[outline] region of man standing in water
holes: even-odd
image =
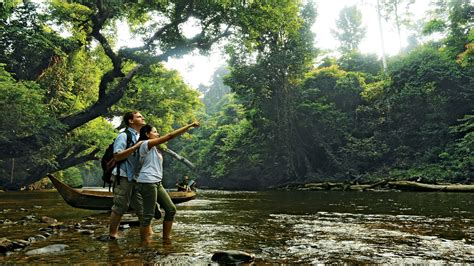
[[[127,112],[123,117],[123,121],[126,125],[126,129],[118,135],[114,142],[114,158],[116,162],[121,161],[116,168],[112,171],[114,184],[113,185],[113,204],[110,219],[109,235],[108,239],[111,240],[118,238],[118,231],[122,215],[128,210],[130,205],[137,212],[137,216],[141,219],[143,210],[140,196],[136,191],[134,176],[135,167],[138,162],[138,157],[136,151],[140,146],[141,142],[137,142],[140,130],[145,124],[145,118],[137,111]],[[131,135],[132,142],[130,145],[127,134]],[[124,131],[129,131],[128,133]]]

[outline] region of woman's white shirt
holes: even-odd
[[[163,159],[162,155],[155,146],[148,150],[148,143],[149,139],[142,142],[142,143],[139,149],[140,160],[141,168],[138,177],[137,182],[142,183],[154,183],[162,181],[163,171],[163,165],[162,167]]]

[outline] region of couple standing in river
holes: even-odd
[[[171,238],[171,232],[176,209],[174,204],[162,184],[163,172],[163,157],[157,146],[178,136],[184,133],[191,128],[200,126],[198,122],[194,122],[165,135],[161,137],[156,128],[145,123],[144,117],[137,111],[124,113],[123,121],[132,138],[132,145],[128,148],[127,139],[127,135],[124,131],[118,134],[114,142],[114,159],[119,163],[113,171],[113,204],[110,218],[109,239],[116,239],[118,236],[118,230],[122,216],[131,207],[135,210],[140,221],[140,234],[142,243],[150,243],[153,233],[151,225],[151,221],[154,217],[159,219],[161,216],[160,208],[156,208],[157,201],[165,211],[165,215],[163,218],[163,241],[169,242]]]

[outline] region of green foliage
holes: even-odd
[[[230,88],[223,83],[225,77],[229,72],[227,68],[221,65],[215,72],[212,78],[212,82],[210,86],[205,86],[201,85],[198,89],[204,95],[203,99],[203,103],[205,104],[206,109],[206,113],[211,115],[215,113],[222,108],[223,98],[230,92]]]
[[[194,112],[203,106],[199,100],[197,92],[186,85],[180,76],[176,71],[171,71],[166,69],[160,65],[155,65],[150,68],[149,72],[143,74],[139,77],[135,79],[131,85],[131,89],[117,106],[116,113],[122,113],[127,110],[140,110],[147,122],[155,126],[159,132],[164,133],[170,132],[175,128],[188,123],[196,119]]]
[[[378,57],[374,54],[369,54],[365,55],[357,51],[351,51],[342,55],[337,61],[337,63],[342,70],[354,72],[359,72],[366,76],[366,79],[373,81],[375,76],[379,75],[382,70],[382,65]]]
[[[0,17],[0,62],[5,63],[8,71],[14,73],[14,77],[18,80],[33,80],[37,78],[47,66],[53,63],[57,56],[62,56],[76,49],[76,45],[67,39],[62,38],[56,33],[48,29],[45,17],[36,11],[37,8],[35,4],[28,1],[21,5],[19,5],[13,9],[11,14],[7,17]]]
[[[83,182],[81,174],[79,169],[75,167],[71,167],[63,171],[62,178],[62,179],[64,182],[72,187],[77,187],[81,186]]]
[[[361,41],[365,36],[366,32],[366,28],[362,24],[362,15],[355,5],[354,6],[344,7],[340,12],[339,18],[336,22],[337,28],[332,30],[331,31],[336,39],[340,42],[339,50],[343,53],[352,51],[357,50],[359,45]]]
[[[472,182],[474,178],[474,115],[468,113],[464,118],[459,120],[459,124],[451,127],[451,133],[460,136],[457,140],[448,147],[445,152],[441,153],[439,156],[442,160],[442,164],[445,168],[449,169],[452,174],[453,175],[449,177],[458,181],[465,181]]]
[[[56,63],[43,72],[42,76],[38,80],[42,87],[47,89],[45,103],[57,116],[63,116],[70,115],[83,110],[94,103],[98,89],[100,78],[102,72],[99,68],[95,66],[92,58],[94,54],[83,49],[76,52],[67,57],[58,58]]]
[[[0,122],[0,137],[4,142],[19,136],[27,136],[34,133],[40,128],[47,126],[54,123],[54,119],[48,109],[43,103],[45,97],[44,92],[37,83],[28,81],[22,81],[18,82],[14,80],[10,73],[4,70],[5,65],[0,65],[0,110],[2,114]]]
[[[445,33],[447,36],[444,41],[446,47],[450,54],[450,55],[454,57],[463,52],[465,48],[465,45],[469,43],[469,31],[471,31],[474,23],[474,16],[472,15],[474,11],[474,4],[469,0],[439,0],[435,2],[435,9],[432,13],[432,17],[430,21],[427,22],[423,32],[428,35],[434,33]]]
[[[342,160],[338,155],[340,149],[344,147],[346,140],[346,135],[356,128],[355,123],[355,111],[357,107],[361,102],[360,94],[364,86],[364,82],[360,75],[353,72],[346,72],[337,68],[337,65],[325,68],[321,68],[310,73],[301,88],[300,94],[297,107],[297,118],[299,131],[304,140],[304,150],[311,167],[306,171],[313,172],[322,171],[333,175],[337,172],[343,170]]]
[[[99,170],[96,159],[117,134],[110,122],[130,109],[139,110],[162,134],[196,119],[201,120],[201,127],[166,145],[197,164],[197,171],[193,172],[172,160],[165,160],[165,181],[189,174],[201,184],[214,187],[257,188],[311,180],[393,177],[407,179],[420,178],[435,181],[470,181],[473,173],[473,143],[474,69],[472,65],[472,3],[467,0],[441,0],[436,2],[437,9],[425,28],[426,33],[440,32],[446,37],[438,42],[412,48],[404,54],[392,58],[389,69],[382,75],[379,60],[373,55],[362,54],[356,50],[365,33],[359,11],[354,7],[345,8],[341,13],[336,34],[341,43],[342,56],[337,59],[328,58],[317,70],[313,66],[317,53],[312,32],[316,14],[311,2],[304,6],[301,1],[206,1],[190,5],[190,1],[126,1],[121,5],[105,1],[70,2],[54,0],[37,5],[30,2],[13,1],[0,6],[0,102],[3,116],[0,138],[3,158],[0,162],[0,185],[33,182],[46,173],[57,171],[73,185],[97,183]],[[208,52],[212,44],[224,36],[228,37],[226,50],[230,54],[229,67],[219,69],[210,87],[200,87],[204,104],[199,100],[200,94],[186,85],[176,71],[167,70],[162,63],[172,56],[178,57],[192,51]],[[116,47],[117,22],[127,22],[135,36],[146,41],[142,47]],[[413,1],[385,0],[386,18],[395,20],[398,29],[404,22],[399,6]],[[187,37],[183,30],[192,23],[199,31],[195,36]]]

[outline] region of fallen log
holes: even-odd
[[[377,182],[373,184],[359,185],[351,185],[345,190],[362,191],[370,189],[373,189],[377,187],[381,187],[387,184],[388,181],[387,180],[383,180],[378,182]]]
[[[452,184],[430,184],[420,183],[412,181],[392,181],[387,183],[389,187],[401,190],[414,191],[429,191],[436,192],[434,191],[453,192],[474,192],[474,185]]]
[[[383,190],[395,189],[405,191],[416,191],[447,192],[474,192],[474,185],[460,184],[430,184],[422,183],[411,181],[393,181],[383,180],[378,182],[371,184],[349,185],[351,184],[343,183],[326,182],[318,183],[308,183],[303,185],[299,190],[328,190],[359,191],[363,191],[372,190],[376,188]]]

